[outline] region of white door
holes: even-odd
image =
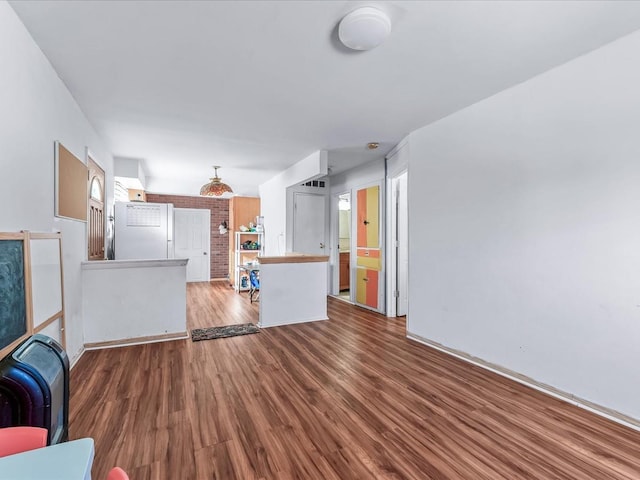
[[[403,316],[407,314],[408,304],[408,214],[407,191],[407,174],[406,172],[397,178],[397,213],[396,217],[397,221],[397,229],[396,233],[397,245],[397,295],[396,316]]]
[[[293,237],[293,251],[299,253],[325,255],[326,199],[324,195],[301,193],[294,193],[294,200]]]
[[[187,269],[187,282],[210,281],[210,210],[206,209],[189,209],[175,208],[174,211],[175,258],[188,258]]]

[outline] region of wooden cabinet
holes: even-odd
[[[229,201],[229,220],[228,224],[229,238],[229,280],[230,284],[235,286],[236,279],[236,275],[235,236],[233,232],[239,231],[241,225],[248,227],[250,223],[255,223],[256,216],[260,215],[260,199],[257,197],[248,197],[234,196]]]
[[[339,273],[339,287],[340,291],[346,290],[350,290],[350,252],[340,252]]]
[[[138,201],[145,202],[147,201],[146,196],[146,192],[143,190],[132,189],[128,189],[128,193],[129,201]]]

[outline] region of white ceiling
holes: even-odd
[[[237,193],[256,194],[257,185],[318,149],[328,149],[333,174],[381,156],[412,130],[434,121],[640,28],[640,2],[587,1],[551,2],[461,2],[244,1],[15,1],[10,3],[115,156],[143,159],[151,192],[155,185],[168,193],[195,194],[212,172],[211,165],[221,165],[220,175]],[[336,25],[344,15],[360,5],[375,5],[389,13],[393,22],[391,37],[377,49],[367,52],[348,51],[337,42]],[[364,149],[367,142],[380,141],[382,147],[374,152]]]

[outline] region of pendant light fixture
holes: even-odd
[[[221,196],[226,193],[234,193],[230,186],[222,182],[220,178],[217,173],[217,169],[222,167],[218,166],[213,166],[215,173],[214,177],[210,178],[210,182],[202,186],[200,190],[200,196]]]

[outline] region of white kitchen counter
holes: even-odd
[[[85,348],[93,348],[176,339],[188,337],[186,325],[186,271],[187,259],[158,259],[156,260],[122,260],[90,261],[82,263],[84,335]]]

